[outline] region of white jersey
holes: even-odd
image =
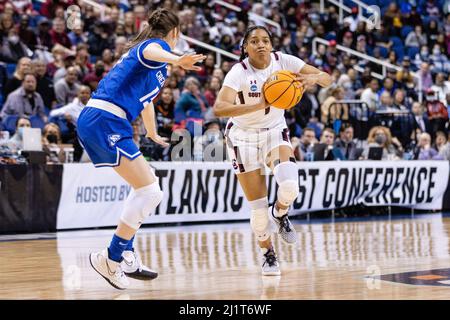
[[[226,75],[223,85],[231,88],[237,92],[236,104],[238,109],[239,104],[255,104],[259,102],[261,98],[261,87],[271,74],[280,70],[287,70],[298,73],[303,68],[305,62],[294,56],[274,51],[271,55],[271,61],[269,66],[265,69],[257,69],[250,65],[248,58],[239,63],[236,63]],[[274,107],[268,107],[268,108],[243,115],[232,117],[230,120],[236,125],[244,129],[249,128],[255,129],[260,128],[269,128],[286,127],[286,122],[284,116],[284,110]]]

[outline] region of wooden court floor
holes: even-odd
[[[248,222],[170,227],[153,227],[141,229],[138,234],[137,245],[145,263],[160,273],[158,278],[147,283],[131,279],[132,287],[124,291],[116,290],[91,269],[88,260],[89,253],[107,246],[113,230],[91,230],[20,236],[0,236],[0,299],[215,299],[442,299],[450,299],[450,217],[444,217],[440,214],[426,214],[411,218],[357,221],[314,222],[294,221],[300,240],[298,247],[287,247],[276,239],[275,244],[282,270],[282,277],[261,277],[260,272],[260,258]]]

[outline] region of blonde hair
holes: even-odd
[[[51,128],[56,129],[57,133],[57,144],[61,144],[62,142],[61,136],[61,132],[59,127],[57,124],[53,123],[49,123],[45,125],[43,129],[43,139],[44,139],[48,132]]]
[[[386,135],[386,141],[383,147],[388,148],[392,143],[392,136],[389,128],[382,126],[375,126],[369,131],[368,138],[367,140],[369,144],[372,143],[376,143],[375,140],[376,132],[380,130]]]

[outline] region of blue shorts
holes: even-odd
[[[82,111],[77,122],[77,128],[78,136],[82,145],[88,154],[91,160],[96,167],[102,167],[107,166],[114,167],[120,165],[120,159],[122,155],[131,160],[136,158],[141,155],[138,147],[133,140],[133,130],[130,122],[111,113],[100,109],[86,106]]]

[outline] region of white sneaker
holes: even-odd
[[[275,232],[279,234],[280,239],[287,245],[296,245],[298,242],[298,235],[293,225],[289,220],[287,213],[280,217],[276,217],[274,213],[275,205],[269,207],[269,215],[272,221],[276,231]]]
[[[123,259],[121,263],[121,267],[124,272],[128,277],[140,280],[152,280],[158,277],[158,273],[150,269],[142,263],[140,256],[136,251],[131,251],[127,250],[123,252]]]
[[[119,263],[108,258],[108,250],[104,248],[101,252],[91,253],[89,259],[92,267],[96,271],[106,280],[114,287],[121,290],[126,289],[129,285],[129,281],[125,275],[121,268],[120,263]]]
[[[265,276],[277,276],[281,275],[281,271],[280,270],[278,261],[273,248],[269,249],[265,248],[261,248],[261,251],[263,255],[262,260],[262,275]]]

